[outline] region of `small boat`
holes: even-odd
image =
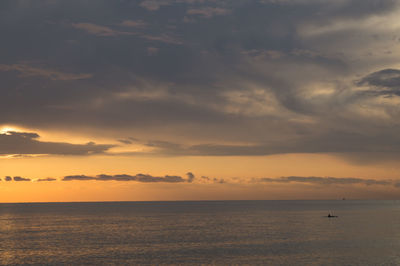
[[[328,216],[325,217],[331,218],[335,218],[339,217],[335,215],[331,215],[329,212]]]

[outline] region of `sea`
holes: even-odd
[[[168,202],[98,202],[64,203],[24,203],[0,204],[0,265],[7,265],[243,265],[400,265],[400,201],[350,200],[318,201],[295,201],[190,201]],[[338,217],[330,218],[326,217],[329,213]]]

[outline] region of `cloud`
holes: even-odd
[[[195,175],[193,173],[189,172],[186,174],[188,179],[187,178],[187,182],[191,183],[195,179]]]
[[[159,52],[159,48],[153,47],[148,47],[147,50],[147,54],[150,56],[158,55],[156,54]]]
[[[100,174],[95,176],[89,175],[68,175],[60,179],[52,178],[42,178],[34,180],[38,182],[63,181],[108,181],[129,182],[152,183],[166,183],[201,184],[225,184],[248,185],[254,184],[262,186],[270,183],[283,184],[305,184],[328,187],[331,186],[374,186],[391,187],[400,188],[400,181],[393,179],[379,179],[352,177],[308,176],[285,176],[273,178],[268,177],[260,178],[247,178],[235,177],[226,179],[213,177],[203,176],[196,178],[192,172],[186,172],[186,178],[176,175],[155,176],[141,173],[135,175],[125,174],[116,174],[112,175],[104,174]],[[33,179],[17,176],[13,177],[6,176],[4,181],[30,181]]]
[[[328,186],[355,186],[359,185],[368,186],[387,186],[400,188],[400,183],[398,180],[386,179],[369,179],[350,177],[333,177],[303,176],[286,176],[275,178],[271,178],[267,177],[263,178],[229,178],[227,179],[203,176],[198,179],[196,179],[194,174],[188,171],[186,179],[180,176],[172,175],[158,176],[154,176],[147,174],[138,174],[134,175],[124,174],[109,175],[105,174],[101,174],[96,176],[84,175],[73,175],[65,176],[59,180],[64,181],[107,181],[130,182],[153,183],[178,183],[211,184],[251,184],[264,185],[269,183],[286,184],[307,184],[327,187]],[[31,179],[17,176],[14,177],[6,176],[4,180],[7,181],[31,181]],[[53,181],[58,181],[54,178],[43,178],[41,179],[34,180],[40,182]]]
[[[13,180],[18,182],[21,181],[30,181],[32,180],[28,178],[24,178],[19,176],[15,176],[14,175]]]
[[[151,41],[163,42],[163,43],[180,45],[184,43],[183,42],[177,38],[170,35],[166,33],[162,33],[158,35],[150,35],[146,34],[139,36],[142,38]]]
[[[399,158],[400,135],[398,95],[398,20],[399,14],[398,1],[391,0],[295,1],[243,1],[147,0],[134,2],[128,1],[70,1],[66,4],[37,2],[34,9],[24,9],[17,5],[9,5],[0,11],[5,14],[19,14],[2,16],[4,27],[1,44],[0,124],[17,124],[22,127],[89,135],[100,139],[134,135],[144,142],[157,139],[165,142],[145,147],[151,154],[175,156],[198,155],[228,156],[232,155],[259,156],[272,154],[336,152],[349,159],[353,154],[365,158]],[[46,143],[39,138],[14,135],[0,137],[0,141],[7,149],[0,145],[2,154],[38,151],[50,154],[78,154],[107,153],[111,146]],[[185,18],[195,19],[197,23],[183,23]],[[133,151],[132,155],[147,154]],[[95,39],[92,35],[105,37]],[[383,152],[386,156],[375,156]]]
[[[46,142],[38,140],[39,136],[37,133],[8,131],[4,133],[0,134],[0,154],[42,154],[65,155],[86,155],[104,153],[115,145],[101,144],[96,144],[92,142],[85,144],[74,144],[59,142]]]
[[[187,10],[187,14],[190,15],[197,15],[201,16],[205,18],[210,18],[215,16],[226,15],[230,13],[230,10],[222,8],[216,7],[203,7],[201,8],[192,8]]]
[[[44,182],[51,181],[55,181],[58,179],[49,177],[48,178],[44,178],[32,179],[18,176],[14,176],[14,178],[10,176],[6,176],[4,180],[6,181],[10,181],[14,180],[15,182],[26,181]]]
[[[226,179],[218,178],[213,178],[206,176],[201,176],[199,180],[200,183],[212,183],[219,184],[230,183],[225,180]]]
[[[364,85],[371,86],[383,89],[391,89],[386,93],[392,93],[400,95],[400,70],[396,69],[384,69],[370,74],[366,76],[357,82],[357,85],[362,86]]]
[[[46,182],[57,181],[57,179],[55,178],[41,178],[34,181],[41,182]]]
[[[124,21],[119,24],[119,25],[127,27],[140,28],[144,28],[148,26],[149,25],[145,22],[141,20],[124,20]]]
[[[171,176],[167,175],[163,177],[156,177],[149,175],[138,174],[137,176],[136,174],[137,181],[142,182],[162,182],[175,183],[186,182],[186,180],[179,176]]]
[[[191,182],[192,180],[188,175],[189,179],[185,179],[179,176],[174,176],[166,175],[162,177],[145,174],[129,175],[124,174],[114,175],[108,175],[102,174],[100,175],[94,176],[78,175],[66,176],[62,178],[62,181],[74,181],[72,180],[81,181],[93,180],[102,181],[133,181],[147,183],[161,183],[159,182],[168,183],[176,183]]]
[[[219,2],[212,0],[144,0],[138,5],[150,11],[155,11],[159,10],[162,6],[168,6],[178,4],[186,4],[190,5],[197,4],[204,4],[208,2],[214,2],[212,3]],[[226,2],[222,1],[220,2],[223,4]]]
[[[16,71],[20,73],[20,77],[30,77],[37,76],[53,80],[67,81],[72,80],[79,80],[92,78],[93,74],[78,74],[62,72],[50,69],[41,68],[32,66],[25,64],[9,64],[11,65],[0,64],[0,71]]]
[[[62,181],[67,181],[78,180],[83,181],[90,180],[94,180],[97,178],[93,177],[84,175],[69,175],[71,176],[66,176],[62,178]]]
[[[139,38],[149,41],[153,41],[160,42],[168,44],[173,44],[180,45],[184,43],[177,38],[168,33],[164,32],[160,32],[156,34],[150,34],[145,32],[143,33],[128,31],[123,31],[109,27],[95,24],[93,23],[75,23],[71,25],[75,28],[82,30],[90,34],[98,36],[107,37],[113,37],[123,35],[135,35]],[[116,25],[121,26],[135,28],[142,28],[147,24],[142,21],[136,21],[126,20],[121,23]]]
[[[138,5],[150,11],[156,11],[162,6],[170,5],[171,3],[171,1],[167,0],[145,0]]]
[[[304,183],[322,185],[353,185],[360,184],[369,186],[374,185],[381,185],[383,186],[394,185],[394,181],[388,180],[363,179],[361,178],[348,178],[326,177],[314,177],[288,176],[289,177],[271,178],[265,178],[255,179],[254,182],[267,183]]]
[[[131,140],[127,139],[118,139],[117,141],[121,142],[120,143],[128,145],[133,143]]]
[[[40,137],[37,133],[27,132],[8,131],[1,133],[8,136],[14,136],[23,138],[32,139],[36,139]]]
[[[214,182],[217,183],[221,184],[228,183],[223,179],[218,179],[214,178]]]
[[[161,141],[151,141],[145,145],[152,149],[145,151],[141,151],[121,153],[127,155],[155,155],[178,156],[262,156],[278,154],[303,153],[342,153],[359,158],[365,157],[364,159],[376,157],[375,160],[381,159],[398,158],[400,155],[400,145],[394,143],[390,136],[386,138],[378,136],[366,136],[362,134],[347,134],[344,132],[337,132],[333,131],[328,135],[303,137],[302,139],[288,141],[284,143],[277,141],[275,142],[271,141],[268,143],[223,145],[219,144],[206,144],[188,145],[177,143]],[[365,146],[369,142],[374,142],[374,145]],[[389,158],[382,155],[382,153],[386,153]],[[327,143],[325,139],[331,140]]]
[[[137,181],[137,177],[135,176],[125,174],[113,175],[108,175],[102,174],[96,176],[95,180],[106,181]]]
[[[101,36],[106,36],[129,35],[134,35],[137,33],[131,32],[121,31],[115,30],[109,27],[98,25],[91,23],[73,23],[72,25],[74,28],[82,30],[94,35]]]

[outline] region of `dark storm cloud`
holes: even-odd
[[[28,178],[24,178],[19,176],[15,176],[14,175],[13,180],[18,182],[21,181],[30,181],[32,180]]]
[[[395,155],[400,152],[400,127],[396,126],[400,112],[394,103],[398,94],[399,72],[394,67],[399,36],[392,20],[398,13],[398,1],[391,0],[297,1],[275,0],[212,1],[200,0],[76,1],[7,1],[0,2],[0,29],[2,33],[0,75],[0,124],[12,124],[33,128],[54,129],[110,136],[124,144],[130,144],[128,139],[120,137],[134,135],[161,154],[176,155],[264,155],[295,152],[300,153],[337,152],[346,154],[385,152]],[[37,136],[25,136],[14,134],[0,136],[0,154],[81,154],[106,153],[112,145],[53,143],[40,141]],[[393,96],[383,102],[378,102],[377,96]],[[359,86],[370,87],[367,91],[356,91]],[[388,57],[387,51],[394,53]]]
[[[38,140],[39,136],[37,133],[8,131],[0,135],[0,154],[42,154],[65,155],[86,155],[104,153],[114,145],[106,145],[96,144],[91,142],[86,144],[74,144],[58,142],[45,142]]]
[[[110,175],[100,174],[102,175],[93,176],[79,175],[67,176],[63,177],[62,181],[71,181],[75,180],[80,181],[94,180],[101,181],[133,181],[147,183],[157,183],[161,182],[166,183],[173,183],[192,182],[192,179],[188,176],[189,179],[185,179],[179,176],[172,176],[168,175],[161,177],[144,174],[130,175],[123,174],[117,175]]]
[[[378,88],[382,89],[378,91],[372,91],[378,94],[388,94],[386,95],[394,94],[400,96],[400,70],[396,69],[384,69],[379,71],[372,73],[363,78],[359,81],[357,83],[358,86],[366,85]]]

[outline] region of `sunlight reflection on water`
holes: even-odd
[[[215,264],[332,265],[367,265],[400,264],[400,202],[394,201],[220,201],[216,202],[181,202],[63,203],[29,204],[0,204],[0,264],[96,264]],[[326,218],[328,210],[334,211],[338,218]]]

